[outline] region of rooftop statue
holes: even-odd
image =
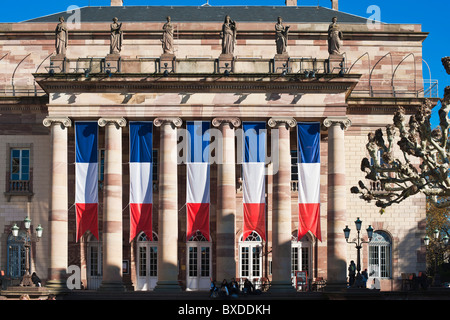
[[[171,23],[171,17],[169,16],[165,19],[168,21],[164,24],[163,29],[163,37],[161,41],[162,43],[163,53],[166,54],[173,54],[174,50],[173,49],[173,26]]]
[[[288,34],[290,26],[283,26],[281,17],[278,17],[278,20],[276,25],[275,26],[276,36],[276,40],[277,54],[282,54],[287,52],[287,48]]]
[[[122,23],[118,23],[118,18],[116,17],[114,18],[113,19],[113,24],[111,24],[111,33],[110,50],[110,54],[118,54],[121,52],[123,41]]]
[[[56,43],[55,41],[56,53],[58,55],[65,55],[68,44],[68,31],[67,26],[65,22],[64,17],[60,17],[59,20],[60,21],[56,28],[55,32],[56,36]]]
[[[234,50],[236,41],[236,34],[237,30],[236,27],[236,23],[227,15],[223,24],[222,29],[221,35],[222,41],[222,54],[234,54]]]
[[[328,50],[330,55],[341,55],[340,49],[341,43],[342,38],[343,40],[343,34],[340,29],[340,28],[337,23],[337,17],[333,17],[332,22],[329,26],[328,33]]]

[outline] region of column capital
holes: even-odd
[[[45,127],[49,127],[53,125],[54,124],[59,124],[62,126],[67,127],[71,127],[72,123],[71,119],[66,117],[48,117],[43,120],[43,124]]]
[[[117,126],[118,127],[125,127],[127,122],[124,118],[101,118],[98,120],[98,124],[100,127],[104,127],[109,124],[113,124]]]
[[[326,118],[323,122],[323,126],[326,128],[329,128],[334,125],[340,125],[343,130],[347,130],[352,124],[351,120],[348,117],[344,116],[337,116],[335,117],[330,117]]]
[[[181,127],[182,123],[182,119],[178,117],[159,117],[154,120],[154,124],[156,127],[160,127],[164,124],[169,123],[167,124],[172,124],[176,127],[178,128]]]
[[[215,127],[219,127],[223,124],[230,124],[230,126],[237,127],[238,127],[241,125],[241,121],[239,118],[235,117],[222,117],[224,118],[217,117],[219,118],[214,118],[212,121],[212,125]]]
[[[273,117],[268,120],[268,125],[272,128],[274,128],[283,125],[287,126],[292,128],[296,126],[297,122],[294,118],[286,117]]]

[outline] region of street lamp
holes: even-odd
[[[440,284],[440,275],[438,271],[438,257],[441,252],[443,249],[442,245],[443,243],[444,247],[448,246],[449,238],[446,234],[442,239],[441,241],[440,237],[440,233],[438,229],[435,229],[433,233],[434,242],[436,243],[435,257],[435,273],[433,286],[439,286]],[[430,239],[427,234],[424,239],[424,243],[428,248],[430,244]]]
[[[26,237],[22,240],[24,244],[25,250],[25,269],[26,267],[25,273],[19,286],[29,286],[33,287],[34,285],[31,278],[30,271],[30,261],[29,257],[30,249],[32,241],[31,236],[32,236],[30,226],[31,228],[31,220],[28,216],[24,220],[24,224],[26,231]],[[41,225],[39,224],[36,229],[36,242],[39,242],[42,236],[43,229]],[[17,237],[19,233],[19,227],[15,224],[11,229],[13,237]]]
[[[366,229],[368,236],[369,241],[363,241],[363,239],[361,239],[360,231],[361,231],[362,222],[359,217],[358,217],[355,223],[356,228],[357,232],[357,238],[353,241],[349,242],[350,233],[351,229],[347,226],[346,227],[343,231],[344,231],[344,235],[347,243],[352,243],[356,245],[357,253],[357,279],[360,279],[361,262],[360,253],[362,246],[362,244],[367,243],[369,243],[372,239],[374,230],[371,225]]]

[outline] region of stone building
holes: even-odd
[[[389,209],[382,216],[374,205],[368,205],[349,189],[365,176],[360,170],[361,158],[368,156],[365,147],[367,134],[391,122],[394,110],[403,105],[412,114],[426,97],[435,98],[433,83],[425,83],[422,76],[422,43],[428,35],[416,24],[375,24],[364,18],[338,11],[338,1],[332,1],[332,8],[297,6],[297,1],[288,1],[286,6],[272,7],[250,6],[227,7],[201,6],[131,6],[112,0],[110,7],[85,7],[22,22],[0,24],[0,150],[4,157],[0,163],[2,197],[0,203],[0,267],[15,284],[25,271],[23,219],[30,216],[33,230],[39,223],[44,229],[42,240],[32,242],[30,253],[31,272],[36,272],[48,287],[65,287],[69,266],[78,266],[85,288],[103,290],[208,290],[210,279],[250,278],[258,287],[270,280],[272,289],[289,290],[294,287],[294,271],[306,271],[309,289],[325,281],[328,287],[346,287],[348,263],[356,258],[355,246],[346,243],[343,230],[347,224],[355,237],[354,222],[358,217],[363,221],[363,230],[371,225],[375,231],[371,243],[362,245],[361,265],[371,273],[368,283],[386,290],[400,290],[402,273],[416,273],[425,270],[425,249],[421,240],[425,233],[425,199],[417,196]],[[210,165],[209,237],[199,231],[187,238],[187,164],[173,160],[179,156],[179,135],[191,120],[207,122],[220,136],[220,142],[215,150],[224,157]],[[151,121],[153,130],[151,190],[153,194],[152,238],[140,231],[130,242],[130,124],[136,121]],[[267,155],[264,190],[263,235],[254,230],[244,239],[244,192],[242,146],[234,136],[248,121],[265,124]],[[98,187],[98,239],[90,229],[77,237],[75,124],[84,120],[98,123]],[[297,123],[320,123],[320,234],[309,232],[299,240],[299,181],[297,167]],[[277,40],[275,28],[278,17],[282,18],[284,37]],[[222,40],[231,35],[232,52],[223,52]],[[221,34],[226,15],[230,17],[230,34]],[[329,53],[329,28],[334,35],[333,54]],[[15,223],[23,230],[16,239],[11,232]],[[170,19],[171,33],[164,35],[163,27]],[[63,16],[65,27],[54,31]],[[112,35],[112,23],[121,29]],[[278,45],[285,46],[285,52],[277,53]],[[338,22],[330,28],[334,16]]]

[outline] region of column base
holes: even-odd
[[[98,291],[118,292],[124,292],[127,290],[122,282],[102,282],[99,288],[98,287]]]
[[[153,291],[155,292],[164,293],[172,293],[181,292],[183,291],[181,287],[178,282],[179,281],[158,281]]]
[[[282,293],[293,294],[297,292],[297,291],[291,282],[277,282],[272,281],[269,289],[268,292],[271,293],[277,294]]]

